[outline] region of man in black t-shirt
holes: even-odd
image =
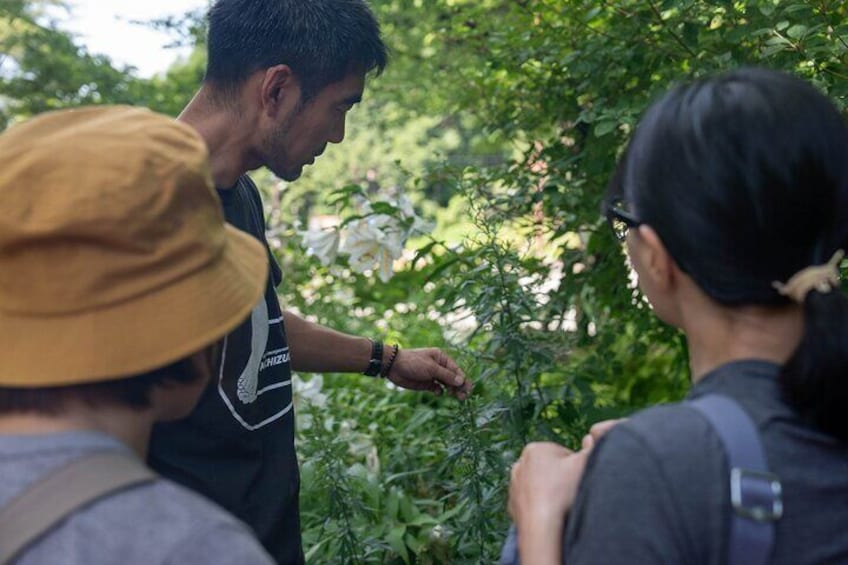
[[[207,68],[202,87],[178,118],[198,130],[210,149],[212,174],[222,200],[227,221],[265,242],[263,212],[259,193],[245,172],[265,166],[282,179],[292,181],[331,143],[340,143],[344,137],[346,113],[361,99],[367,73],[380,73],[386,64],[386,52],[376,20],[364,0],[218,0],[210,7]],[[451,394],[463,400],[472,386],[452,359],[436,348],[396,350],[310,322],[280,308],[275,289],[283,276],[269,249],[271,269],[265,296],[242,326],[227,337],[219,375],[209,386],[195,411],[187,420],[155,429],[149,463],[160,472],[210,497],[252,526],[265,546],[279,563],[302,563],[298,503],[299,476],[294,448],[291,371],[361,373],[384,376],[402,388]]]

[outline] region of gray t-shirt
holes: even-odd
[[[690,408],[676,404],[647,409],[612,430],[596,447],[590,459],[567,525],[564,546],[567,565],[600,564],[721,564],[726,562],[730,513],[729,472],[721,442],[704,417]],[[783,489],[784,514],[777,524],[772,565],[848,564],[848,445],[805,425],[781,399],[777,376],[779,368],[774,364],[758,361],[743,361],[722,366],[695,385],[690,394],[691,399],[712,392],[734,398],[752,418],[760,433],[770,470],[779,476]]]
[[[66,565],[159,565],[225,564],[268,565],[274,563],[255,539],[246,526],[209,501],[168,480],[159,479],[102,498],[73,514],[28,548],[16,561],[16,565],[39,565],[59,563]],[[0,506],[5,504],[35,481],[68,462],[96,451],[128,451],[124,445],[112,437],[94,432],[70,432],[45,435],[17,436],[0,436]]]

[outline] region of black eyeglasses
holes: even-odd
[[[615,236],[619,241],[623,241],[626,237],[628,229],[639,227],[642,223],[635,215],[627,210],[627,206],[624,200],[620,198],[614,198],[604,203],[605,214]]]

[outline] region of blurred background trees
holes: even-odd
[[[599,205],[616,157],[647,104],[674,82],[744,65],[761,65],[786,70],[808,79],[844,109],[848,103],[848,5],[843,1],[533,0],[371,0],[394,56],[384,75],[371,81],[364,102],[351,114],[346,142],[332,149],[296,183],[286,184],[259,170],[255,176],[265,190],[270,236],[284,270],[282,302],[324,324],[406,345],[446,346],[476,383],[474,397],[465,404],[387,389],[385,382],[347,376],[298,375],[297,402],[304,535],[310,563],[481,563],[495,560],[507,523],[504,498],[509,466],[527,440],[548,439],[574,446],[592,421],[627,414],[647,404],[680,399],[689,384],[681,335],[655,321],[632,281],[621,249],[600,218]],[[88,53],[48,17],[61,0],[0,0],[0,128],[44,110],[81,104],[131,103],[176,115],[200,83],[204,63],[202,10],[149,23],[197,49],[161,76],[141,79],[132,68],[116,68],[106,55]],[[383,283],[374,272],[356,272],[342,257],[328,266],[303,251],[303,230],[335,224],[352,215],[364,195],[389,215],[402,194],[411,200],[417,214],[436,222],[433,230],[411,238],[391,280]]]

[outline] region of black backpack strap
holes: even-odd
[[[769,471],[759,434],[752,420],[737,402],[726,396],[711,394],[689,401],[689,405],[700,412],[712,426],[722,442],[730,470],[730,488],[732,512],[728,545],[728,565],[765,565],[769,561],[774,543],[776,522],[782,515],[781,483],[778,477]]]
[[[105,496],[129,487],[154,480],[158,476],[132,454],[119,452],[100,452],[74,461],[36,482],[0,509],[0,564],[5,565],[12,562],[24,549],[77,510]]]

